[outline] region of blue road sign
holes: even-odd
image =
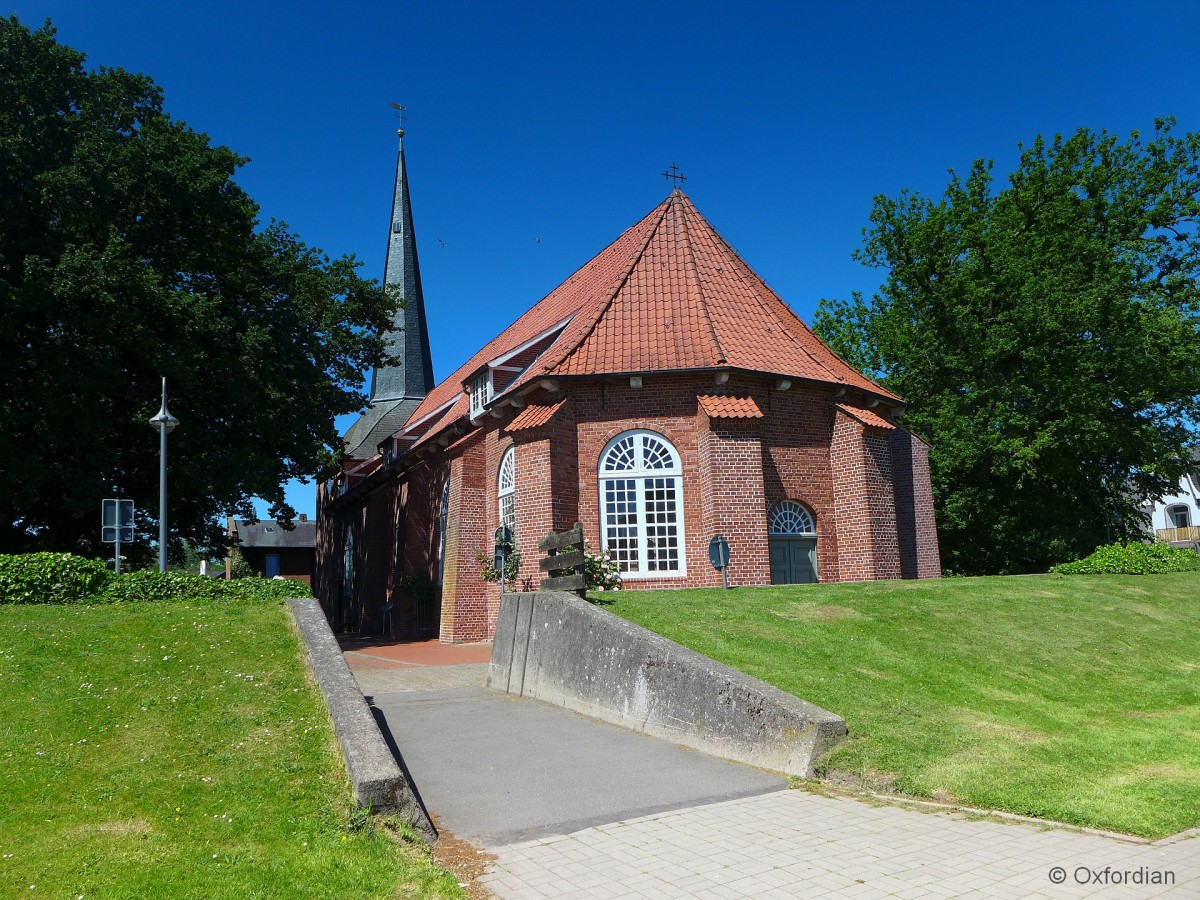
[[[709,547],[709,556],[711,562],[715,569],[723,570],[728,566],[730,557],[730,548],[727,540],[724,536],[718,535],[711,539]]]

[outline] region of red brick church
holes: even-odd
[[[491,639],[501,590],[481,577],[480,553],[491,554],[495,529],[504,524],[513,529],[525,587],[537,584],[538,538],[581,521],[589,548],[607,550],[621,566],[625,589],[719,586],[722,578],[707,558],[710,538],[723,534],[730,544],[729,584],[742,585],[937,577],[939,566],[926,443],[896,423],[905,402],[859,373],[823,344],[741,258],[678,188],[441,383],[433,384],[404,153],[400,140],[386,277],[408,301],[388,338],[398,364],[373,372],[370,407],[346,435],[346,462],[318,491],[318,594],[336,625],[377,630],[387,610],[398,636],[436,635],[448,643]]]

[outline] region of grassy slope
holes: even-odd
[[[823,768],[849,770],[872,781],[891,780],[904,792],[1148,836],[1161,836],[1200,824],[1200,572],[1157,576],[1048,576],[714,590],[621,593],[609,610],[846,717],[852,738],[823,761]]]
[[[0,606],[0,895],[114,897],[329,897],[462,896],[454,879],[432,865],[425,850],[399,843],[381,829],[354,829],[347,782],[319,693],[304,672],[297,641],[281,604],[257,602],[80,606]]]

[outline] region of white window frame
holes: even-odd
[[[486,370],[473,378],[470,383],[470,418],[475,419],[484,413],[485,405],[492,397],[491,370]]]
[[[515,540],[516,530],[516,512],[515,489],[516,476],[515,469],[515,447],[509,447],[502,457],[497,477],[497,501],[498,525],[510,527]],[[506,511],[506,501],[508,501],[508,508]]]
[[[687,557],[682,462],[677,448],[662,434],[646,429],[636,429],[621,433],[610,440],[603,449],[597,465],[600,534],[602,550],[609,552],[609,516],[606,497],[607,481],[630,480],[634,485],[637,537],[638,569],[621,570],[622,580],[641,580],[686,578],[687,572]],[[678,550],[678,568],[673,570],[645,570],[641,568],[647,563],[649,544],[646,528],[646,494],[647,482],[655,478],[670,478],[675,480],[675,534]],[[611,451],[620,443],[631,436],[634,440],[634,466],[628,469],[605,469]],[[670,454],[673,463],[668,467],[650,468],[645,466],[644,438],[649,438],[661,444]]]
[[[811,512],[804,504],[788,499],[777,504],[772,512],[769,524],[769,534],[776,536],[816,537],[815,520]],[[785,531],[777,530],[778,519],[786,512],[790,512],[802,520],[806,519],[810,528],[806,531]]]
[[[1166,507],[1165,514],[1167,528],[1186,528],[1191,527],[1192,521],[1191,509],[1186,503],[1175,503]],[[1175,520],[1175,514],[1180,511],[1183,512],[1186,524],[1180,526]]]

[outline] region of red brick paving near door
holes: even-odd
[[[427,666],[440,666],[488,663],[491,657],[492,643],[452,644],[443,643],[436,639],[421,641],[396,642],[385,639],[352,635],[338,635],[338,641],[347,663],[351,669],[397,669]]]

